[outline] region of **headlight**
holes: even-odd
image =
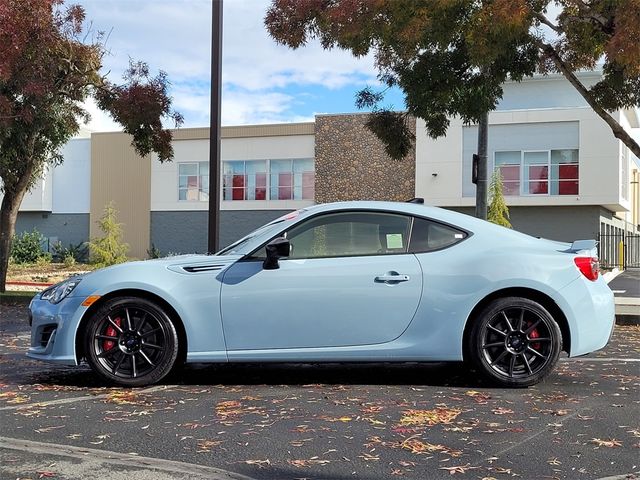
[[[40,298],[43,300],[48,300],[51,304],[56,304],[68,296],[79,283],[80,283],[81,279],[77,278],[72,278],[57,284],[43,291]]]

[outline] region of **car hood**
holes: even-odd
[[[158,259],[128,262],[111,266],[93,271],[81,276],[83,280],[74,292],[75,295],[80,295],[97,290],[106,285],[134,280],[155,283],[155,280],[163,276],[163,272],[171,271],[175,273],[184,274],[203,273],[209,271],[219,271],[241,258],[241,255],[231,255],[221,256],[192,254],[166,257]]]

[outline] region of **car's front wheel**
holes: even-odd
[[[122,297],[109,300],[94,312],[85,328],[84,344],[87,361],[95,373],[109,382],[124,386],[141,386],[156,383],[166,376],[175,364],[178,353],[178,338],[176,329],[170,318],[162,308],[147,299],[132,297]]]
[[[492,382],[503,386],[524,387],[536,384],[552,371],[558,360],[562,345],[561,332],[557,323],[549,312],[541,305],[533,300],[517,297],[498,298],[488,304],[475,319],[467,341],[467,351],[473,364],[477,370]]]

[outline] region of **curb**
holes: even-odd
[[[54,285],[53,283],[34,282],[20,281],[8,281],[7,280],[6,285],[22,286],[35,287],[40,287],[45,288]]]
[[[640,298],[632,297],[615,297],[615,302],[616,324],[625,325],[640,325]]]
[[[612,270],[603,274],[602,276],[607,283],[609,283],[619,275],[623,272],[617,267]]]
[[[595,480],[635,480],[639,479],[640,472],[635,472],[637,473],[633,473],[617,475],[605,477],[603,477]]]

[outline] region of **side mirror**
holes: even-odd
[[[266,270],[279,269],[278,259],[284,257],[288,257],[290,253],[290,244],[289,240],[283,237],[276,238],[266,245],[266,258],[263,263],[263,268]]]

